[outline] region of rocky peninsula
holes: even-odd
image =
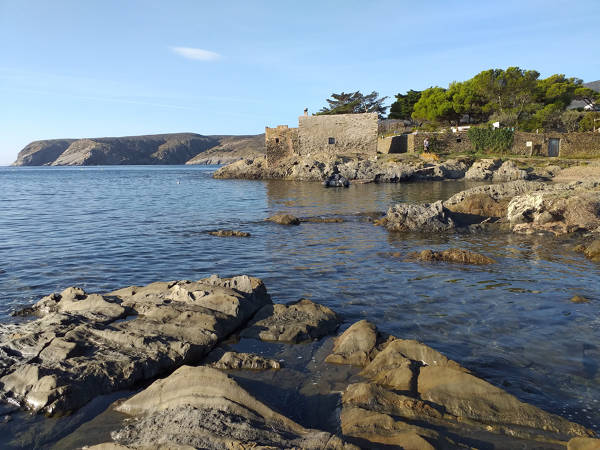
[[[105,165],[142,165],[165,164],[224,164],[233,162],[239,159],[256,157],[264,154],[264,134],[235,136],[223,135],[208,136],[192,133],[174,133],[156,135],[96,138],[43,140],[30,143],[20,151],[13,166],[82,166]]]
[[[110,449],[135,448],[307,448],[311,449],[398,448],[412,449],[447,448],[595,448],[599,443],[591,430],[521,401],[423,343],[386,334],[365,320],[348,325],[329,307],[304,299],[287,304],[274,304],[262,280],[243,275],[231,278],[210,277],[196,281],[155,282],[146,286],[133,286],[102,294],[87,293],[75,286],[43,298],[18,314],[29,319],[0,327],[0,390],[4,401],[19,407],[57,417],[73,413],[100,395],[141,388],[56,443],[57,447]],[[56,438],[47,430],[48,436],[20,436],[16,445],[47,444]],[[244,351],[243,347],[259,349],[261,354]],[[18,412],[14,407],[5,419]]]

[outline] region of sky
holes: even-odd
[[[51,0],[0,0],[0,165],[9,165],[28,142],[41,139],[116,136],[177,132],[194,132],[202,134],[256,134],[264,132],[264,126],[294,125],[306,106],[312,113],[322,108],[332,93],[357,91],[369,93],[375,90],[392,101],[395,94],[467,79],[483,70],[513,66],[540,71],[542,78],[559,72],[588,81],[600,80],[600,0],[415,1],[353,0],[253,1]]]

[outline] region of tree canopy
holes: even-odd
[[[421,91],[410,90],[405,94],[400,94],[400,93],[395,96],[396,100],[392,104],[390,108],[390,113],[388,118],[391,119],[411,120],[414,110],[414,106],[419,100],[421,96]]]
[[[330,99],[326,99],[328,106],[321,109],[316,115],[347,114],[353,114],[371,112],[376,112],[381,119],[388,108],[382,105],[388,97],[379,97],[379,93],[374,91],[366,96],[359,91],[350,93],[341,92],[340,94],[332,93]]]
[[[588,104],[592,104],[600,99],[600,94],[582,85],[582,80],[575,78],[569,78],[561,74],[556,74],[544,79],[539,79],[539,72],[532,70],[525,70],[518,67],[510,67],[506,69],[492,69],[483,71],[466,81],[451,83],[448,88],[432,87],[422,92],[420,98],[414,105],[413,118],[435,122],[457,123],[466,115],[471,122],[500,121],[503,125],[529,130],[540,128],[555,128],[561,125],[562,114],[573,100],[582,100]]]

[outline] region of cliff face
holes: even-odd
[[[75,140],[73,139],[60,139],[58,140],[49,140],[35,141],[27,145],[18,155],[17,160],[12,164],[16,166],[34,166],[49,165],[59,157]]]
[[[243,159],[251,159],[265,155],[265,134],[241,136],[213,136],[220,140],[219,145],[201,153],[200,153],[185,163],[188,164],[228,164]]]
[[[26,146],[19,154],[13,166],[29,166],[52,165],[56,166],[73,165],[141,165],[164,164],[184,164],[207,151],[211,151],[208,158],[198,158],[198,162],[189,162],[193,164],[208,164],[224,162],[230,162],[264,153],[264,135],[250,136],[206,136],[190,133],[169,134],[107,138],[71,139],[36,141]]]

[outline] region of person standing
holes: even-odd
[[[424,148],[424,152],[429,152],[429,141],[427,137],[426,137],[423,142]]]

